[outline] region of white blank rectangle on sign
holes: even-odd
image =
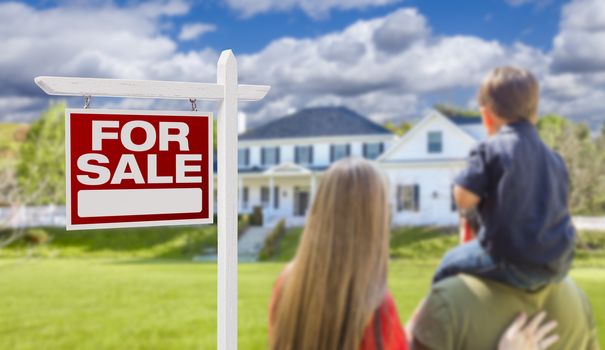
[[[175,189],[139,189],[109,190],[82,190],[78,192],[78,215],[81,217],[93,217],[116,216],[139,215],[164,214],[198,213],[202,211],[202,190],[199,188],[177,188]]]

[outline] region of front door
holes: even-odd
[[[300,190],[296,189],[294,193],[294,215],[297,216],[304,216],[308,207],[309,203],[309,192],[304,190]]]

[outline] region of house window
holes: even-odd
[[[295,149],[295,163],[300,164],[312,164],[313,162],[313,146],[296,146]]]
[[[280,187],[276,186],[274,188],[274,208],[277,209],[279,208],[279,188]]]
[[[269,187],[263,186],[261,188],[261,203],[263,207],[268,207],[270,199]]]
[[[330,157],[331,161],[332,162],[336,161],[340,159],[348,157],[350,154],[350,145],[348,144],[341,144],[339,145],[331,145],[330,149],[331,153]]]
[[[419,211],[420,203],[420,190],[419,185],[397,185],[397,211]]]
[[[363,146],[363,156],[368,159],[374,159],[378,158],[383,151],[383,143],[379,142],[380,143],[364,143]]]
[[[242,208],[246,209],[247,208],[248,208],[249,195],[249,191],[248,187],[244,187],[243,186],[241,195],[242,197],[241,201],[242,203]]]
[[[261,150],[261,164],[265,166],[269,166],[278,164],[280,160],[280,152],[279,147],[263,147]]]
[[[238,167],[241,168],[248,167],[249,165],[249,148],[239,148],[238,151]]]
[[[441,153],[442,151],[442,132],[440,131],[431,131],[433,132],[428,132],[428,153]]]

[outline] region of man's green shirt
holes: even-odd
[[[459,275],[441,281],[434,286],[417,318],[417,322],[413,332],[415,339],[427,348],[436,350],[473,349],[496,349],[501,336],[514,319],[522,312],[532,316],[542,310],[546,311],[548,320],[557,320],[558,325],[555,331],[561,337],[549,350],[565,349],[590,350],[599,349],[596,332],[596,327],[591,307],[586,296],[569,277],[559,283],[549,285],[536,292],[528,292],[500,283],[467,275]]]

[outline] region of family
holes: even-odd
[[[537,80],[528,70],[501,66],[490,72],[479,89],[478,100],[483,122],[489,136],[471,151],[466,168],[454,179],[454,197],[459,210],[462,244],[448,252],[435,273],[430,291],[404,328],[401,323],[394,300],[387,286],[389,256],[390,214],[387,180],[378,168],[367,160],[350,158],[336,162],[324,175],[314,198],[295,258],[288,264],[275,283],[269,313],[269,348],[276,350],[291,350],[490,349],[598,349],[595,321],[588,300],[583,292],[568,275],[573,257],[575,233],[568,208],[569,177],[564,161],[541,141],[536,128],[539,91]]]

